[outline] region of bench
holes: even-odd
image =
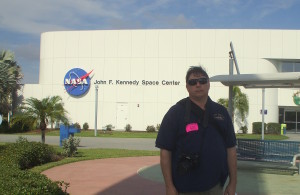
[[[263,140],[241,139],[237,139],[237,159],[240,161],[251,161],[255,162],[252,168],[266,168],[278,170],[285,170],[295,172],[296,170],[300,176],[300,159],[300,142],[294,141],[285,141]],[[239,167],[244,167],[245,163],[241,162]]]

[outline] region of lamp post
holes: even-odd
[[[95,126],[94,135],[96,138],[97,134],[97,120],[98,106],[98,85],[95,85]]]

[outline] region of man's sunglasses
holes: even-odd
[[[197,84],[197,82],[200,84],[206,84],[208,82],[208,78],[204,77],[196,79],[192,79],[188,80],[188,84],[191,86],[193,86]]]

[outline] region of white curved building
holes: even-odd
[[[185,88],[185,76],[187,69],[191,66],[201,64],[207,71],[210,77],[222,74],[228,74],[229,68],[228,64],[230,47],[228,43],[233,42],[241,74],[289,72],[300,72],[300,30],[238,30],[194,29],[166,30],[159,29],[155,30],[114,30],[46,32],[41,35],[41,43],[39,85],[26,84],[23,93],[24,98],[32,97],[43,98],[47,96],[60,95],[63,99],[70,118],[73,123],[78,122],[82,125],[86,121],[93,130],[95,123],[95,105],[96,93],[95,86],[98,85],[98,107],[97,124],[98,130],[111,123],[118,130],[124,129],[126,124],[130,124],[133,130],[145,130],[148,125],[156,125],[160,123],[167,110],[178,101],[188,95]],[[293,130],[300,129],[300,110],[298,106],[293,103],[293,94],[297,89],[273,89],[265,89],[267,115],[265,117],[265,123],[274,122],[287,123],[287,130]],[[262,89],[246,89],[241,87],[242,91],[249,96],[249,114],[247,118],[249,132],[252,131],[252,122],[261,121]],[[90,88],[85,94],[78,97],[67,93],[76,86],[72,82],[71,73],[73,68],[79,68],[90,74],[86,77],[91,80],[83,82],[82,75],[76,75],[80,80],[78,87],[89,86]],[[228,88],[219,83],[211,83],[210,97],[216,101],[220,98],[228,98]]]

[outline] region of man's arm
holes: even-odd
[[[162,173],[163,174],[166,188],[166,195],[177,195],[178,193],[173,183],[172,176],[172,167],[171,158],[172,154],[171,151],[165,150],[166,149],[161,149],[160,152],[160,162]]]
[[[237,179],[237,160],[236,151],[236,147],[230,147],[232,148],[227,148],[227,159],[229,171],[229,183],[226,188],[224,194],[225,195],[234,195],[236,191]]]

